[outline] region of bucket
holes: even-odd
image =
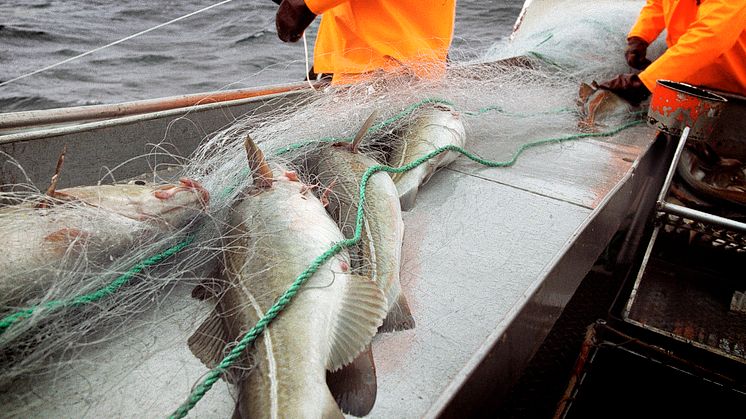
[[[717,126],[724,106],[727,101],[724,97],[697,87],[684,83],[665,80],[658,80],[654,89],[648,112],[648,122],[659,130],[671,135],[679,136],[685,127],[690,127],[688,138],[692,140],[706,141],[711,138],[713,132]]]

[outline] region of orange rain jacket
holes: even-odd
[[[638,76],[649,90],[653,90],[656,80],[663,79],[685,82],[724,91],[746,95],[746,0],[648,0],[627,37],[637,36],[650,43],[656,39],[663,29],[667,29],[666,40],[669,49]]]
[[[314,50],[314,72],[319,73],[334,73],[333,83],[345,82],[345,75],[361,74],[379,69],[390,70],[403,65],[420,77],[439,76],[444,72],[446,58],[453,34],[455,15],[455,0],[424,1],[420,0],[305,0],[306,5],[315,15],[323,14]],[[347,76],[347,81],[355,79]]]

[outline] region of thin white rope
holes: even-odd
[[[48,70],[91,54],[126,41],[163,27],[211,9],[233,1],[234,0],[224,0],[215,4],[214,4],[180,17],[134,34],[108,44],[80,54],[78,55],[37,70],[0,83],[0,87],[4,86],[8,84]]]
[[[310,74],[309,61],[309,53],[307,41],[306,37],[306,33],[304,32],[302,37],[303,41],[304,48],[305,54],[305,66],[307,78],[308,83],[311,89],[315,91],[316,90],[312,82],[311,82],[309,74]]]

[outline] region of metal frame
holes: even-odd
[[[656,243],[662,231],[669,231],[684,228],[693,231],[704,233],[713,246],[719,246],[726,249],[734,249],[738,252],[746,252],[746,224],[716,215],[670,203],[666,201],[680,158],[688,137],[689,127],[685,127],[680,138],[673,158],[669,167],[667,176],[658,195],[654,220],[654,227],[644,252],[627,300],[621,312],[623,322],[674,340],[701,350],[708,351],[738,362],[743,362],[743,360],[717,348],[694,341],[657,327],[642,323],[630,317],[631,312],[636,300]]]

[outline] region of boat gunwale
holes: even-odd
[[[263,86],[254,88],[207,92],[109,104],[82,106],[4,113],[0,113],[0,142],[19,141],[12,137],[19,136],[25,139],[27,133],[58,129],[60,124],[71,123],[85,124],[105,120],[113,120],[120,121],[127,117],[142,115],[168,115],[161,112],[209,109],[211,104],[221,106],[239,104],[253,100],[263,100],[285,94],[310,89],[308,83],[294,83]],[[3,135],[4,131],[12,131]]]

